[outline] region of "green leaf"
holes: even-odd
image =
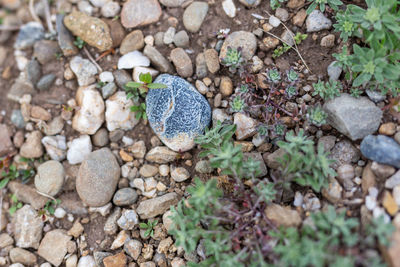
[[[125,86],[127,87],[134,88],[138,88],[142,86],[144,84],[137,82],[136,82],[130,81],[132,82],[128,82]]]
[[[145,223],[141,223],[139,224],[140,228],[147,229],[148,227],[149,226]]]
[[[140,73],[139,78],[139,80],[147,84],[150,84],[152,81],[152,77],[150,73]]]
[[[3,178],[0,182],[0,189],[4,188],[8,183],[10,179],[8,178]]]
[[[148,88],[151,89],[160,89],[167,88],[167,86],[163,84],[157,83],[150,83],[149,85],[148,83]]]

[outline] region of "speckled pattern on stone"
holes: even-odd
[[[153,89],[149,90],[146,101],[148,119],[152,128],[166,146],[175,151],[186,151],[190,149],[194,146],[194,138],[198,135],[203,133],[206,126],[208,126],[211,120],[211,108],[207,101],[190,83],[179,77],[165,74],[159,76],[154,82],[164,84],[168,87],[164,89]]]

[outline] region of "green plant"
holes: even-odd
[[[84,40],[82,40],[78,35],[75,39],[75,41],[73,42],[75,46],[79,48],[80,49],[82,49],[85,45],[86,44]]]
[[[21,162],[27,162],[28,164],[28,169],[17,169],[16,165],[10,165],[11,158],[7,157],[8,158],[1,159],[0,162],[0,168],[1,172],[0,177],[0,189],[6,187],[8,183],[12,180],[19,179],[21,179],[23,183],[26,183],[33,175],[34,177],[35,171],[33,170],[32,161],[31,163],[28,159],[22,158],[21,157]]]
[[[372,219],[371,223],[367,225],[366,229],[367,237],[365,240],[368,243],[372,245],[376,243],[376,241],[379,241],[379,243],[385,246],[389,246],[392,235],[395,231],[396,230],[394,225],[393,224],[389,222],[385,222],[384,218],[385,217],[381,216],[380,217]]]
[[[289,99],[292,98],[297,95],[297,88],[293,86],[288,86],[285,90],[286,94]]]
[[[43,208],[44,209],[39,210],[38,213],[42,217],[44,221],[47,216],[49,216],[54,215],[56,207],[61,203],[61,200],[59,199],[54,199],[52,200],[48,200]]]
[[[324,12],[325,10],[326,5],[329,5],[333,10],[338,11],[340,5],[343,5],[343,2],[339,0],[309,0],[307,1],[312,2],[308,8],[307,9],[307,14],[310,14],[318,5],[321,12]]]
[[[61,52],[56,52],[55,54],[56,60],[61,60],[63,56],[63,53]]]
[[[319,106],[318,106],[311,108],[308,110],[307,117],[310,123],[315,125],[315,126],[319,127],[325,124],[326,124],[326,120],[328,116],[326,112]]]
[[[132,112],[136,112],[136,116],[135,114],[136,119],[140,120],[141,118],[145,120],[147,119],[146,108],[146,104],[143,102],[138,105],[134,105],[130,107],[130,109]]]
[[[332,99],[338,96],[340,96],[340,92],[342,88],[341,84],[339,81],[331,80],[328,82],[324,83],[324,82],[319,80],[318,83],[313,83],[314,91],[312,95],[315,96],[315,95],[319,95],[322,99],[327,100]]]
[[[267,76],[270,82],[271,81],[272,83],[276,83],[280,82],[281,78],[280,72],[276,69],[271,69],[267,72]]]
[[[356,88],[352,88],[350,91],[351,96],[356,97],[354,98],[359,98],[361,96],[362,92],[362,91]]]
[[[96,84],[96,88],[101,88],[106,85],[106,83],[101,81],[98,81]]]
[[[139,225],[141,229],[145,229],[146,231],[144,233],[144,237],[148,237],[149,236],[153,237],[154,233],[154,227],[157,225],[158,221],[159,220],[150,221],[149,219],[147,223],[140,223]]]
[[[284,149],[285,153],[281,158],[279,158],[281,172],[285,180],[284,182],[287,186],[288,182],[293,181],[303,186],[310,186],[315,192],[320,192],[322,188],[327,186],[329,183],[329,177],[333,177],[336,176],[335,171],[329,166],[335,161],[328,158],[328,157],[321,144],[315,152],[314,142],[308,139],[304,134],[303,130],[300,130],[297,136],[291,131],[286,134],[286,138],[287,142],[281,141],[277,143],[280,148]]]
[[[353,54],[345,52],[336,55],[337,59],[347,72],[347,79],[351,82],[353,87],[366,87],[378,90],[385,94],[389,92],[395,96],[400,92],[400,77],[398,74],[400,70],[400,17],[398,1],[394,0],[366,0],[367,9],[354,5],[348,5],[344,12],[339,12],[336,16],[337,23],[334,26],[336,31],[340,31],[342,39],[346,40],[350,37],[359,37],[363,43],[362,45],[354,44],[352,48]]]
[[[295,42],[297,45],[301,44],[301,42],[305,40],[308,36],[307,34],[302,34],[301,32],[297,32],[295,36],[293,38]]]
[[[302,267],[311,266],[354,266],[354,259],[350,256],[332,252],[339,250],[337,249],[341,247],[352,247],[358,240],[358,235],[356,231],[358,227],[358,221],[354,218],[346,218],[345,211],[337,213],[333,206],[328,206],[325,212],[318,212],[311,215],[312,222],[312,226],[308,225],[304,225],[300,230],[292,227],[286,228],[282,228],[278,231],[271,231],[270,235],[274,237],[278,240],[278,244],[272,250],[279,256],[279,260],[275,266],[298,266]]]
[[[286,0],[270,0],[270,7],[274,10],[280,7],[282,5],[280,4],[288,1]]]
[[[152,77],[150,73],[140,73],[139,78],[140,82],[129,82],[123,87],[127,93],[127,99],[132,99],[135,104],[130,107],[131,111],[136,113],[135,117],[139,119],[141,118],[145,120],[147,119],[146,108],[146,104],[144,103],[144,99],[149,89],[162,89],[167,87],[166,85],[158,83],[153,83]]]
[[[19,203],[17,196],[14,194],[12,194],[10,198],[11,202],[11,208],[10,206],[9,211],[10,215],[12,215],[18,210],[16,209],[20,209],[23,205],[20,201]]]
[[[233,112],[243,112],[245,110],[246,106],[245,101],[238,95],[233,98],[233,99],[230,103],[232,113]]]
[[[285,53],[290,50],[291,46],[290,46],[285,43],[284,42],[282,46],[278,46],[278,48],[274,49],[272,57],[275,58],[279,57]]]
[[[236,73],[237,70],[243,68],[243,66],[245,62],[241,52],[243,47],[233,48],[229,46],[228,45],[227,50],[226,57],[222,58],[222,61],[221,61],[224,66],[229,67],[229,71],[232,73]]]

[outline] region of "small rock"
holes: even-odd
[[[31,21],[29,23],[22,25],[20,29],[16,40],[14,44],[14,48],[17,49],[24,49],[32,47],[36,41],[40,40],[44,38],[44,29],[41,23]]]
[[[264,154],[263,158],[268,167],[268,168],[275,169],[279,169],[281,165],[278,159],[284,157],[282,156],[286,153],[284,149],[280,148],[279,149],[269,154]]]
[[[315,10],[311,12],[306,21],[307,32],[316,32],[327,29],[330,29],[332,25],[332,21],[330,19],[326,18],[322,12],[318,10]]]
[[[144,39],[143,32],[140,30],[137,30],[133,31],[127,35],[126,35],[121,44],[120,49],[120,53],[123,55],[136,50],[141,50],[144,46]]]
[[[62,51],[57,43],[57,42],[49,40],[41,40],[37,42],[36,42],[34,46],[34,50],[33,57],[34,57],[43,65],[44,65],[54,60],[56,60],[56,54],[60,53]]]
[[[136,142],[131,146],[130,145],[129,150],[135,158],[142,159],[144,158],[146,151],[146,147],[144,141],[141,140]]]
[[[159,163],[159,164],[172,162],[176,160],[176,158],[178,155],[179,154],[173,151],[172,151],[166,147],[160,146],[159,146],[152,148],[147,154],[145,159],[151,162]]]
[[[204,53],[199,53],[196,57],[196,76],[199,78],[204,78],[207,74],[207,66],[205,58]]]
[[[132,230],[139,222],[138,216],[134,210],[125,210],[120,217],[117,222],[118,226],[124,230]]]
[[[371,169],[378,179],[382,181],[386,180],[388,177],[394,174],[396,170],[392,166],[376,163],[378,162],[373,162],[371,166]]]
[[[189,5],[185,10],[183,14],[183,23],[186,29],[191,32],[195,33],[200,30],[200,28],[207,14],[209,8],[207,3],[205,2],[194,1],[194,2]]]
[[[138,206],[136,210],[142,220],[152,218],[162,214],[169,209],[171,205],[175,205],[179,202],[179,198],[177,194],[173,192],[174,193],[168,193],[162,196],[147,200],[141,201]]]
[[[14,241],[12,237],[8,234],[7,233],[3,233],[1,234],[0,235],[0,248],[3,248],[13,245]]]
[[[143,246],[141,242],[135,239],[129,239],[131,240],[127,240],[124,245],[124,251],[131,257],[136,261],[139,257]]]
[[[103,99],[106,99],[112,95],[116,92],[117,88],[116,84],[113,82],[109,82],[111,83],[108,83],[101,88],[102,94]]]
[[[76,267],[78,262],[78,259],[77,254],[76,256],[75,254],[70,256],[66,259],[65,266],[68,267]]]
[[[117,221],[118,219],[121,215],[121,210],[118,206],[117,208],[115,208],[113,212],[107,219],[104,225],[104,230],[105,234],[110,235],[115,235],[118,229]]]
[[[400,145],[393,139],[389,137],[382,135],[372,136],[374,135],[369,135],[365,137],[361,143],[360,148],[361,152],[366,158],[370,159],[379,163],[386,164],[400,169]]]
[[[11,121],[16,127],[20,129],[25,128],[26,124],[26,123],[22,114],[21,110],[17,109],[19,110],[14,109],[12,112],[11,117]]]
[[[121,188],[123,189],[119,189],[115,194],[113,198],[113,203],[118,206],[126,206],[134,204],[137,201],[138,197],[138,196],[135,190],[131,188]]]
[[[328,123],[339,131],[353,140],[361,139],[368,135],[373,133],[378,129],[382,116],[382,112],[375,104],[365,97],[355,98],[347,94],[342,94],[342,95],[326,102],[323,107],[328,114]]]
[[[10,191],[14,194],[15,194],[19,201],[29,204],[35,209],[40,209],[44,207],[48,199],[45,197],[37,193],[35,189],[29,186],[15,181],[12,181],[8,183],[8,187]]]
[[[173,42],[175,45],[175,46],[184,48],[189,46],[189,37],[186,31],[182,30],[183,31],[180,31],[174,35]]]
[[[100,73],[99,77],[100,81],[106,83],[110,83],[114,81],[114,77],[112,73],[113,72],[107,71],[102,71],[104,72]]]
[[[214,74],[215,73],[218,71],[219,71],[220,67],[218,56],[218,52],[214,49],[207,49],[204,53],[205,60],[207,67],[208,71],[209,71]]]
[[[147,25],[158,21],[162,13],[161,8],[157,0],[129,0],[124,3],[121,13],[121,19],[122,25],[126,28],[132,28]]]
[[[169,27],[167,31],[164,34],[163,39],[163,43],[167,45],[171,44],[173,41],[174,36],[176,32],[176,29],[173,27]]]
[[[284,22],[288,21],[289,17],[289,14],[287,10],[282,8],[277,8],[275,12],[275,16],[280,20]]]
[[[56,78],[57,77],[53,74],[52,73],[45,75],[40,79],[36,85],[37,89],[41,91],[45,91],[50,89],[54,82]]]
[[[171,177],[174,181],[178,182],[182,182],[190,178],[190,174],[185,168],[181,167],[176,167],[178,168],[172,168],[171,171]]]
[[[98,147],[102,147],[107,145],[109,141],[108,135],[108,131],[106,129],[102,128],[101,127],[92,137],[92,141],[93,145]]]
[[[268,21],[271,26],[276,28],[277,27],[281,24],[281,21],[276,17],[272,15],[272,16],[269,17],[269,21]]]
[[[244,153],[244,155],[243,159],[245,160],[249,160],[250,158],[255,162],[259,164],[259,167],[260,173],[256,176],[257,178],[266,176],[268,172],[267,168],[265,164],[262,156],[261,153],[257,152],[254,152],[250,153]],[[249,178],[251,178],[250,176]]]
[[[52,160],[61,161],[65,159],[66,157],[67,151],[67,147],[66,140],[65,136],[58,135],[56,136],[47,136],[43,137],[41,141],[46,150],[46,152],[50,157]]]
[[[256,127],[257,123],[253,118],[249,117],[242,113],[235,113],[234,116],[234,124],[238,126],[235,133],[237,140],[244,140],[249,137],[253,136],[256,132]]]
[[[107,267],[125,267],[126,265],[127,259],[126,255],[122,252],[112,256],[109,256],[103,259],[104,266]]]
[[[222,3],[222,7],[224,11],[228,17],[233,18],[236,16],[236,9],[235,5],[232,0],[224,0]]]
[[[239,0],[240,3],[248,7],[254,7],[258,6],[261,2],[261,0]]]
[[[35,255],[29,251],[21,248],[14,248],[10,250],[9,254],[11,261],[11,262],[16,263],[16,262],[24,264],[28,266],[34,265],[36,263],[37,259]]]
[[[323,47],[327,47],[329,48],[334,46],[335,44],[335,35],[331,34],[330,34],[326,36],[324,36],[321,40],[320,46],[321,45]]]
[[[303,6],[303,5],[305,2],[305,0],[289,0],[287,4],[286,5],[287,7],[292,9],[296,9],[302,6]]]
[[[168,7],[180,7],[188,0],[160,0],[160,3],[165,6]]]
[[[209,161],[207,160],[201,160],[196,163],[195,170],[200,173],[207,174],[212,172],[213,170],[213,169]]]
[[[221,48],[219,57],[221,62],[222,61],[224,57],[225,59],[227,53],[228,47],[230,47],[234,49],[238,49],[240,46],[242,49],[242,56],[244,60],[250,60],[254,55],[257,48],[257,40],[254,34],[250,32],[242,31],[237,31],[228,35],[228,36],[225,40]]]
[[[341,142],[336,143],[334,147],[331,152],[330,157],[336,161],[331,166],[335,168],[335,169],[344,164],[355,163],[359,160],[360,156],[360,151],[356,148],[353,145],[350,141],[346,140],[339,141]]]
[[[269,204],[265,210],[265,213],[268,219],[278,226],[291,227],[295,227],[299,226],[302,222],[302,220],[300,216],[297,211],[290,208],[291,207],[286,207],[276,204]]]
[[[55,160],[51,160],[44,163],[39,166],[37,175],[35,177],[35,186],[38,191],[51,196],[54,196],[58,194],[63,186],[65,173],[64,172],[64,168],[62,164]]]
[[[119,14],[121,8],[119,4],[117,2],[109,1],[101,8],[101,12],[103,16],[109,18],[113,18]]]
[[[73,165],[81,163],[91,152],[92,150],[92,146],[90,138],[88,135],[83,135],[67,143],[69,148],[67,152],[67,157],[69,164]]]
[[[150,60],[140,52],[138,51],[132,51],[134,52],[129,52],[122,56],[118,61],[118,69],[132,69],[135,67],[144,66],[146,67],[150,65]]]
[[[36,249],[39,247],[39,243],[42,237],[43,222],[41,218],[33,208],[29,205],[24,205],[22,208],[17,210],[12,220],[13,226],[14,237],[16,246],[22,248],[32,248]]]
[[[97,267],[96,263],[93,257],[94,256],[88,255],[86,256],[84,256],[80,257],[77,267]]]
[[[0,157],[4,156],[11,152],[13,149],[13,144],[10,138],[9,132],[7,126],[4,124],[0,124]]]
[[[371,162],[364,167],[362,175],[362,181],[361,185],[364,195],[367,194],[368,190],[371,188],[376,186],[376,178],[374,174],[371,169]]]
[[[102,52],[111,49],[113,45],[113,41],[111,37],[110,30],[107,24],[102,20],[98,18],[90,16],[82,12],[74,11],[68,15],[64,17],[64,24],[74,35],[79,37],[91,46],[98,48]]]
[[[396,124],[392,122],[388,122],[390,123],[385,123],[380,126],[379,129],[379,134],[386,135],[390,136],[395,134],[396,132]]]
[[[83,202],[89,206],[99,207],[104,205],[111,200],[116,188],[120,175],[120,168],[115,157],[108,148],[103,148],[89,154],[81,164],[76,182],[76,189]]]
[[[79,221],[80,220],[76,220],[72,227],[68,230],[67,234],[74,237],[75,238],[77,238],[83,233],[84,229],[82,225]]]
[[[105,115],[107,128],[109,132],[116,130],[116,129],[129,130],[133,129],[140,121],[136,118],[136,113],[130,111],[130,107],[134,105],[133,101],[126,98],[126,93],[122,91],[119,91],[108,99],[106,102],[106,110]]]
[[[339,66],[335,66],[336,61],[334,61],[328,66],[327,71],[328,75],[331,81],[332,80],[338,80],[342,72],[342,68]]]
[[[177,72],[180,76],[184,78],[191,77],[193,74],[193,68],[191,60],[187,53],[186,53],[184,49],[180,48],[176,48],[171,51],[171,52],[170,56],[172,61],[176,68]]]
[[[42,135],[41,132],[37,131],[33,131],[33,132],[29,134],[25,142],[22,146],[20,150],[20,154],[22,157],[29,158],[40,158],[43,154],[43,148],[41,144]]]
[[[193,86],[180,77],[163,74],[158,77],[154,82],[164,84],[168,87],[162,90],[156,89],[150,89],[147,95],[146,104],[146,111],[150,125],[160,139],[171,149],[175,151],[187,151],[194,147],[194,138],[198,135],[203,133],[205,127],[209,125],[211,118],[211,109],[205,98],[199,94]],[[166,99],[160,102],[159,99]]]
[[[70,67],[77,77],[78,83],[81,86],[86,86],[95,82],[96,80],[94,76],[95,75],[97,74],[97,69],[95,65],[88,60],[84,59],[79,56],[75,56],[70,62]]]
[[[386,95],[385,95],[380,92],[379,92],[372,90],[368,90],[369,89],[365,90],[365,91],[370,99],[371,100],[375,103],[378,103],[385,100],[386,99]]]
[[[145,56],[147,56],[150,60],[153,65],[161,72],[171,73],[173,72],[173,68],[170,62],[155,48],[151,46],[147,45],[146,45],[143,52]]]
[[[385,191],[384,196],[383,194],[382,204],[388,213],[392,216],[394,216],[397,212],[399,209],[398,205],[397,204],[394,199],[390,193],[391,192]]]
[[[34,60],[29,61],[26,67],[25,72],[26,70],[27,79],[35,85],[39,80],[42,74],[41,67],[37,60],[33,59]]]
[[[302,27],[307,16],[307,13],[305,9],[300,9],[292,19],[292,22],[295,26]]]
[[[77,103],[80,108],[76,111],[72,121],[72,128],[82,134],[95,134],[98,129],[100,128],[104,121],[104,102],[98,90],[96,90],[95,85],[93,85],[86,87],[80,87],[77,92],[76,97]]]
[[[346,190],[350,190],[354,185],[354,184],[352,181],[352,180],[355,176],[355,172],[353,166],[349,164],[343,164],[345,165],[341,165],[337,170],[338,176],[338,180],[342,183]]]
[[[74,45],[74,38],[67,28],[65,26],[63,21],[65,16],[62,14],[57,14],[56,17],[56,27],[58,35],[58,43],[65,57],[66,56],[70,56],[75,55],[79,52],[78,48]]]

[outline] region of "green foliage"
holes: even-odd
[[[322,12],[324,12],[327,4],[328,5],[334,10],[338,12],[339,6],[343,4],[343,2],[339,0],[309,0],[307,1],[312,2],[308,8],[307,10],[307,14],[309,14],[314,10],[315,10],[318,5],[320,10]]]
[[[270,232],[270,235],[278,239],[278,244],[272,249],[279,257],[279,263],[275,266],[298,266],[302,267],[311,266],[354,266],[354,259],[349,256],[341,256],[336,253],[332,253],[340,247],[352,247],[358,240],[358,235],[356,231],[358,227],[358,221],[354,218],[346,218],[345,211],[337,213],[333,206],[329,206],[325,212],[318,212],[311,215],[312,222],[312,226],[308,225],[304,225],[300,230],[292,227],[288,228],[282,228],[278,231]]]
[[[136,112],[136,116],[135,114],[136,119],[140,120],[141,118],[145,120],[147,120],[146,108],[146,104],[143,102],[138,105],[131,106],[130,109],[132,112]]]
[[[61,200],[59,199],[54,199],[52,200],[48,200],[42,210],[39,210],[38,214],[44,218],[48,217],[46,216],[50,216],[54,215],[56,207],[61,203]]]
[[[390,239],[395,231],[395,226],[391,223],[386,223],[384,220],[383,216],[377,218],[373,218],[373,219],[370,224],[366,227],[366,230],[367,236],[365,240],[366,242],[372,245],[376,243],[376,241],[379,241],[379,243],[385,246],[389,246],[390,244]]]
[[[292,69],[290,69],[287,73],[287,78],[289,82],[294,82],[298,80],[299,76],[299,74],[295,71]]]
[[[301,32],[297,32],[295,36],[293,38],[295,42],[297,45],[302,44],[300,43],[308,37],[308,35],[306,34],[302,34]]]
[[[297,95],[297,88],[294,86],[288,86],[285,90],[285,92],[287,96],[289,99],[292,98]]]
[[[28,169],[24,170],[25,169],[17,169],[16,165],[12,164],[14,165],[8,166],[8,164],[9,160],[6,159],[0,160],[0,169],[2,170],[0,174],[0,189],[6,187],[9,182],[16,179],[21,179],[23,183],[27,183],[29,179],[34,176],[35,172],[33,169],[32,162],[31,163],[28,159],[22,158],[21,159],[22,162],[28,162]]]
[[[75,38],[75,42],[74,40],[73,44],[80,49],[82,49],[85,45],[86,44],[84,40],[83,40],[79,37],[78,36]]]
[[[287,0],[270,0],[270,7],[274,10],[280,7],[281,7],[281,3],[287,2]]]
[[[281,81],[281,77],[280,72],[276,69],[272,69],[267,72],[267,74],[268,80],[272,82],[273,83],[277,83]]]
[[[145,120],[147,119],[146,108],[146,104],[144,103],[144,99],[149,89],[162,89],[167,87],[166,85],[158,83],[152,83],[152,77],[150,73],[140,73],[139,78],[140,82],[128,82],[124,87],[127,94],[127,99],[132,99],[135,104],[129,108],[132,112],[136,112],[136,120],[141,118]]]
[[[322,99],[327,100],[332,99],[338,96],[340,96],[340,92],[342,88],[341,83],[338,81],[331,80],[328,82],[324,83],[324,82],[319,80],[318,83],[313,83],[314,91],[312,95],[315,96],[315,95],[319,95]]]
[[[241,52],[242,51],[242,47],[235,48],[229,47],[227,47],[227,51],[226,55],[227,56],[222,59],[222,64],[227,67],[229,67],[229,71],[232,73],[236,73],[237,70],[243,68],[243,66],[245,62]]]
[[[238,95],[234,97],[234,98],[230,103],[232,113],[233,112],[243,112],[245,110],[246,106],[245,101]]]
[[[335,171],[329,165],[335,161],[328,158],[328,157],[321,144],[315,152],[315,150],[313,141],[307,139],[302,129],[296,137],[292,131],[287,133],[286,138],[287,142],[281,141],[277,142],[279,147],[285,150],[285,154],[279,159],[281,166],[282,175],[288,182],[293,181],[303,186],[310,186],[315,192],[320,192],[322,188],[327,186],[329,183],[329,177],[336,175]]]
[[[9,209],[9,214],[12,215],[18,210],[16,209],[20,209],[23,205],[20,201],[19,203],[17,196],[14,194],[12,194],[10,198],[11,202],[11,207]]]
[[[356,88],[352,88],[350,91],[351,96],[356,97],[354,98],[359,98],[361,96],[362,92],[362,91]]]
[[[345,11],[337,13],[336,18],[337,22],[334,26],[337,31],[341,32],[341,36],[345,41],[350,37],[357,37],[361,39],[364,44],[362,45],[354,44],[352,48],[353,54],[347,55],[347,49],[340,54],[334,55],[347,72],[353,87],[369,87],[380,91],[385,94],[389,92],[395,96],[399,93],[400,83],[400,77],[398,74],[400,71],[400,12],[397,0],[366,0],[367,9],[354,5],[348,5]]]
[[[261,197],[265,203],[269,203],[273,201],[276,197],[277,192],[273,183],[269,183],[265,181],[261,181],[255,188],[255,193],[256,191],[257,195]]]
[[[101,81],[98,81],[96,84],[96,88],[101,88],[106,85],[106,83]]]
[[[307,117],[310,123],[315,125],[315,126],[319,127],[325,124],[326,124],[326,120],[328,116],[326,112],[319,106],[318,106],[311,108],[308,110]]]
[[[272,57],[275,58],[279,57],[288,51],[293,47],[285,43],[284,42],[282,46],[278,46],[278,48],[274,49]],[[302,41],[306,39],[308,35],[307,34],[303,34],[299,32],[298,31],[294,37],[293,35],[293,38],[296,44],[299,45]]]
[[[153,237],[154,233],[154,227],[157,225],[158,221],[159,220],[151,221],[149,219],[147,223],[140,223],[139,225],[141,229],[145,229],[146,231],[144,233],[144,237],[148,237],[149,236]]]

